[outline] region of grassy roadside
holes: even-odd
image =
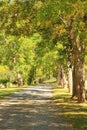
[[[58,105],[62,106],[63,110],[64,116],[70,124],[72,124],[74,128],[74,130],[87,130],[87,104],[78,104],[77,101],[73,100],[70,99],[71,95],[69,94],[68,89],[58,88],[56,84],[54,83],[52,84],[53,88],[53,93],[54,101],[56,104],[56,105],[60,106]]]
[[[27,87],[24,86],[22,87],[18,87],[6,88],[0,88],[0,99],[5,98],[5,97],[10,95],[16,92],[20,91],[25,88]]]

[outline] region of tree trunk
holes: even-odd
[[[83,72],[83,66],[81,62],[79,63],[78,64],[74,66],[73,71],[73,92],[72,97],[74,97],[72,98],[77,97],[79,103],[84,102],[86,102],[86,98],[85,94],[86,96],[84,83]]]
[[[73,84],[72,73],[72,68],[69,68],[68,71],[68,83],[69,91],[72,95],[73,88]]]
[[[83,77],[83,67],[80,66],[79,70],[78,68],[78,77],[77,84],[78,82],[77,86],[78,100],[79,103],[84,102],[86,102],[86,94],[85,87],[84,82],[85,84]]]
[[[84,49],[85,51],[84,43],[82,43],[82,39],[81,39],[77,29],[75,29],[73,25],[75,24],[74,21],[74,17],[72,17],[71,16],[70,21],[68,28],[68,34],[67,32],[70,44],[68,47],[67,52],[68,50],[68,57],[71,64],[73,68],[73,76],[72,74],[73,78],[73,90],[72,97],[76,97],[78,98],[78,102],[85,102],[86,100],[85,93],[83,73],[84,56],[84,51],[85,53]]]
[[[76,98],[78,94],[77,93],[77,78],[78,80],[77,74],[77,70],[75,65],[73,68],[72,79],[73,77],[72,81],[73,79],[73,85],[72,94],[72,98],[76,97],[74,98]]]
[[[59,86],[63,87],[63,79],[62,72],[62,68],[61,67],[57,67],[57,72],[56,81],[58,85]]]
[[[56,80],[57,84],[62,87],[67,87],[68,85],[67,81],[66,76],[62,67],[58,67],[57,69],[57,73]]]

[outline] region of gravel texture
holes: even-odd
[[[39,85],[31,88],[27,88],[21,91],[22,92],[18,92],[14,94],[13,94],[5,99],[1,100],[0,101],[0,130],[73,130],[72,126],[67,123],[67,121],[63,118],[63,114],[62,110],[60,106],[59,107],[54,104],[52,97],[52,90],[50,86],[48,85]]]

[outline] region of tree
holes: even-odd
[[[70,65],[73,69],[73,95],[71,96],[77,96],[78,98],[78,102],[85,102],[86,98],[85,100],[84,80],[83,77],[84,59],[86,43],[86,34],[87,30],[86,28],[86,24],[84,20],[84,17],[87,11],[85,6],[87,3],[86,1],[76,0],[78,1],[71,1],[67,0],[65,1],[56,1],[52,2],[52,1],[43,2],[43,4],[42,8],[38,11],[39,13],[38,17],[39,19],[39,27],[44,35],[47,36],[52,39],[54,44],[58,42],[56,41],[61,41],[61,42],[64,47],[66,51],[67,57],[67,61],[70,62],[71,65]]]
[[[35,12],[36,10],[34,8],[34,0],[24,1],[25,2],[18,0],[13,0],[12,2],[8,2],[8,0],[4,1],[0,1],[0,30],[4,32],[5,34],[18,36],[23,35],[24,35],[28,36],[32,34],[33,26],[33,22],[32,20],[34,19],[36,12]]]
[[[76,96],[77,98],[78,96],[78,102],[85,102],[85,98],[84,79],[83,72],[85,60],[85,56],[87,47],[87,37],[86,35],[87,31],[86,26],[87,28],[87,11],[86,7],[87,1],[77,0],[76,1],[72,0],[72,1],[68,0],[64,1],[58,0],[50,1],[52,0],[46,1],[39,0],[35,1],[33,0],[25,1],[15,0],[11,2],[6,1],[6,2],[1,1],[0,4],[0,31],[6,35],[4,35],[9,41],[8,37],[13,35],[16,36],[16,39],[12,37],[14,42],[17,38],[16,46],[15,46],[12,41],[10,44],[15,47],[10,48],[10,49],[12,53],[12,61],[15,61],[14,55],[16,55],[16,48],[17,46],[20,51],[22,47],[18,47],[19,40],[17,39],[21,39],[22,36],[27,41],[23,43],[25,44],[26,42],[26,45],[21,45],[25,48],[26,52],[21,53],[22,55],[18,57],[18,61],[19,60],[25,63],[29,64],[29,58],[32,59],[32,63],[30,71],[32,69],[35,63],[35,71],[38,65],[43,70],[42,68],[45,68],[47,73],[51,73],[52,67],[56,65],[56,68],[62,64],[62,68],[67,67],[67,65],[72,69],[73,73],[73,92],[72,97]],[[39,34],[42,38],[43,39],[42,43],[40,43],[36,42],[38,46],[34,46],[34,48],[30,53],[30,54],[32,58],[30,58],[28,51],[26,47],[27,47],[28,38],[25,36],[29,37],[34,33],[35,33],[39,32]],[[54,58],[52,62],[49,57]],[[41,63],[40,65],[41,61],[43,63],[44,61],[44,67]],[[42,55],[38,58],[39,54],[41,54]],[[57,58],[53,57],[57,56]],[[61,46],[62,48],[58,47]]]

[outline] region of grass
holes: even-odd
[[[0,88],[0,99],[5,98],[5,97],[10,95],[21,90],[25,88],[25,86],[21,87],[16,87],[4,88]]]
[[[56,84],[54,83],[52,84],[53,88],[53,92],[54,102],[57,103],[55,104],[59,106],[60,105],[63,109],[63,113],[64,117],[68,120],[69,123],[73,125],[74,129],[75,130],[87,130],[87,104],[78,104],[76,100],[73,100],[69,97],[71,97],[70,92],[69,94],[68,89],[58,88]]]
[[[56,81],[56,78],[51,78],[49,79],[44,81],[44,83],[51,83]]]

